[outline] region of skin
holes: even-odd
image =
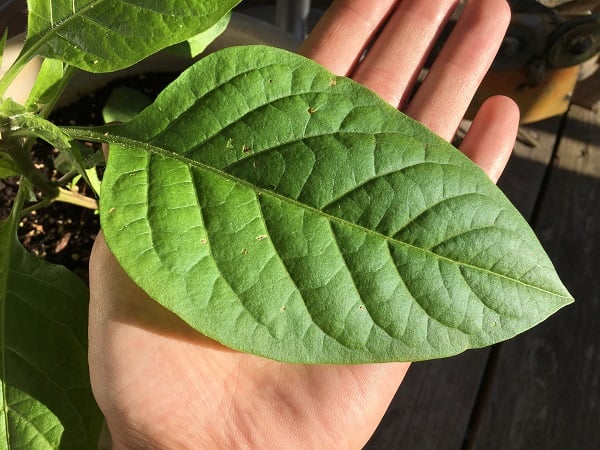
[[[194,331],[178,318],[147,297],[123,272],[100,235],[95,244],[90,263],[90,288],[89,359],[93,391],[111,432],[114,448],[159,449],[235,449],[239,448],[360,449],[373,433],[409,368],[409,363],[338,366],[298,365],[286,364],[232,351]],[[385,99],[448,140],[452,138],[477,87],[492,62],[510,18],[510,11],[504,0],[481,0],[470,2],[423,84],[409,101],[408,96],[433,42],[458,2],[447,0],[379,0],[375,2],[360,0],[337,0],[331,7],[303,46],[301,52],[339,74],[349,76],[373,90]],[[494,180],[498,179],[514,145],[518,124],[518,111],[512,100],[494,96],[482,106],[460,148]],[[358,62],[367,44],[371,47],[366,57]]]

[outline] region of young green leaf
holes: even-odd
[[[126,87],[116,87],[111,93],[105,105],[102,110],[103,119],[105,123],[118,122],[125,122],[131,120],[134,116],[152,103],[151,99],[139,90],[133,89]]]
[[[187,40],[167,49],[168,52],[172,54],[184,57],[194,58],[204,52],[209,45],[226,30],[231,18],[231,12],[219,20],[215,25],[203,32]]]
[[[418,360],[444,357],[509,338],[524,331],[572,301],[528,224],[485,174],[456,149],[355,82],[335,76],[308,59],[280,50],[258,46],[226,49],[202,59],[165,90],[152,105],[127,124],[107,129],[111,151],[102,187],[101,220],[108,245],[134,281],[151,296],[201,332],[230,347],[284,361],[315,363],[353,363]]]
[[[61,61],[54,59],[44,59],[34,85],[24,106],[28,109],[37,109],[41,106],[51,101],[60,85],[64,74],[64,65]]]
[[[28,0],[29,14],[27,39],[20,58],[27,60],[36,54],[61,60],[73,66],[92,72],[108,72],[125,68],[162,49],[185,40],[212,27],[241,0],[162,0],[158,2],[149,2],[114,0]]]
[[[0,125],[5,126],[9,124],[10,120],[14,117],[29,113],[28,112],[27,109],[22,105],[16,102],[11,98],[5,98],[0,103]]]
[[[16,228],[20,218],[20,207],[25,194],[22,188],[11,216],[0,224],[0,351],[0,447],[7,449],[27,448],[36,449],[79,448],[96,448],[103,418],[95,402],[91,391],[87,366],[87,300],[89,295],[83,282],[62,266],[51,265],[26,252],[16,238]]]

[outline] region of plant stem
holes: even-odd
[[[76,170],[75,169],[71,170],[56,181],[56,184],[60,186],[64,185],[74,178],[74,177],[80,173]]]
[[[86,196],[63,188],[59,188],[59,195],[53,200],[63,202],[94,210],[98,210],[98,204],[96,200],[92,198]]]
[[[43,200],[33,205],[23,209],[21,212],[21,217],[23,217],[27,215],[33,211],[35,211],[40,209],[51,204],[53,200],[49,199],[43,199]]]
[[[30,154],[26,147],[19,145],[19,141],[14,138],[8,137],[4,139],[5,149],[19,168],[20,173],[24,176],[47,197],[53,199],[59,195],[59,188],[54,184],[39,170],[35,167]]]
[[[22,210],[21,217],[25,216],[33,211],[35,211],[47,206],[57,201],[59,201],[94,210],[98,210],[98,204],[96,200],[92,198],[61,188],[59,188],[59,195],[53,199],[46,198],[39,202]]]

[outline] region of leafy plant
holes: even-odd
[[[480,169],[453,147],[358,84],[333,74],[303,57],[265,46],[234,47],[204,57],[164,90],[152,104],[126,123],[93,128],[57,126],[47,119],[76,69],[102,73],[127,67],[164,48],[197,53],[225,27],[229,12],[239,0],[171,0],[153,3],[115,0],[29,0],[29,26],[22,52],[0,79],[0,177],[21,175],[20,189],[10,216],[1,222],[0,233],[0,384],[3,420],[0,437],[7,448],[32,445],[36,448],[93,447],[102,421],[89,388],[85,349],[87,293],[84,284],[64,268],[53,266],[27,253],[17,241],[16,227],[23,213],[58,200],[94,207],[96,200],[77,196],[60,184],[48,180],[34,166],[29,150],[37,138],[56,146],[75,174],[97,187],[93,169],[98,158],[86,153],[80,140],[110,144],[110,154],[99,194],[101,220],[107,243],[131,278],[153,298],[202,333],[228,346],[283,361],[307,363],[355,363],[385,361],[411,361],[448,356],[513,337],[572,301],[526,221]],[[45,59],[30,97],[21,105],[4,94],[26,64],[38,54]]]

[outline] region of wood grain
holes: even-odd
[[[504,345],[500,350],[497,367],[481,421],[471,448],[475,450],[600,449],[600,431],[598,419],[600,415],[600,138],[600,117],[589,110],[573,106],[568,116],[555,163],[548,181],[535,226],[537,232],[563,279],[576,301],[540,326]]]

